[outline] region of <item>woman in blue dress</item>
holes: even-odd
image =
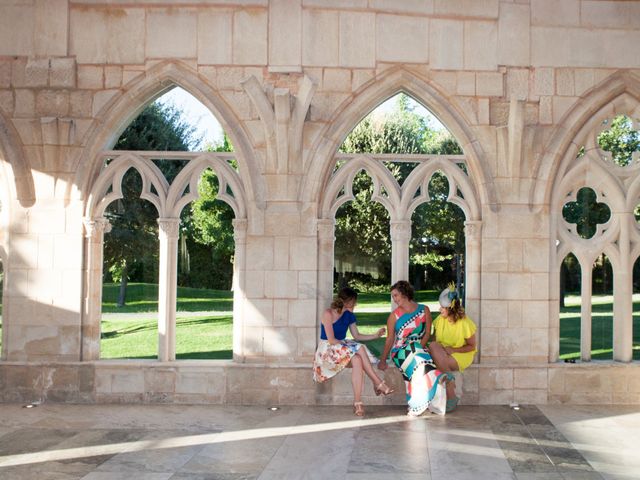
[[[364,407],[361,399],[363,387],[363,373],[367,375],[372,381],[376,395],[388,395],[394,392],[376,373],[372,366],[376,359],[365,345],[357,342],[377,339],[385,334],[385,327],[380,328],[375,334],[366,335],[359,332],[356,323],[356,319],[353,311],[357,302],[357,294],[353,289],[346,287],[341,289],[329,308],[325,310],[322,317],[321,336],[316,352],[313,366],[314,380],[319,383],[325,382],[347,367],[352,367],[352,383],[354,395],[354,413],[358,416],[364,416]],[[354,340],[345,338],[349,330]]]

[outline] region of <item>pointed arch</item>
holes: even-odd
[[[19,135],[11,123],[0,113],[0,159],[5,160],[1,162],[6,184],[9,189],[9,198],[16,198],[23,207],[27,208],[33,205],[35,201],[35,188],[30,164],[22,149]]]
[[[331,119],[317,137],[304,161],[307,174],[300,187],[299,196],[305,203],[322,202],[322,191],[331,177],[335,153],[346,137],[358,122],[384,101],[401,92],[405,93],[421,103],[445,125],[463,148],[474,187],[482,201],[493,209],[498,207],[490,173],[487,168],[488,163],[480,142],[470,128],[470,124],[447,93],[435,85],[400,67],[398,69],[389,69],[363,87],[351,97],[336,111]]]
[[[584,95],[565,115],[559,124],[555,127],[554,134],[545,146],[539,162],[535,167],[533,177],[537,180],[533,183],[530,195],[531,205],[541,206],[550,204],[557,180],[564,176],[564,172],[575,158],[581,146],[578,142],[582,140],[588,132],[592,132],[602,120],[620,113],[629,113],[629,109],[635,110],[640,103],[640,78],[630,72],[616,72],[601,82]]]
[[[234,145],[236,157],[243,180],[247,200],[254,202],[260,209],[265,203],[265,189],[261,175],[262,169],[255,156],[248,135],[245,131],[239,118],[219,93],[194,70],[183,63],[173,60],[158,64],[127,85],[125,91],[108,102],[98,115],[99,120],[95,122],[83,142],[85,147],[77,169],[77,175],[70,195],[75,198],[86,199],[101,167],[98,158],[100,152],[111,147],[125,128],[147,104],[177,85],[183,88],[205,105],[219,121]]]

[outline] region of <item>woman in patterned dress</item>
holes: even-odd
[[[391,286],[391,296],[397,307],[388,317],[387,330],[395,335],[388,334],[385,345],[377,367],[382,370],[388,368],[386,361],[389,352],[396,367],[400,369],[405,383],[408,408],[408,416],[419,416],[429,408],[436,413],[445,413],[439,409],[435,409],[431,403],[437,395],[444,400],[443,384],[447,381],[446,375],[437,369],[426,347],[430,334],[432,325],[430,310],[424,305],[419,304],[414,301],[414,288],[406,281],[400,281]]]
[[[364,407],[361,398],[363,387],[363,372],[372,380],[376,395],[388,395],[394,392],[376,373],[371,363],[377,361],[365,345],[357,342],[377,339],[385,334],[385,327],[380,328],[375,334],[366,335],[359,332],[353,311],[357,301],[357,293],[349,287],[342,288],[329,308],[325,310],[322,317],[321,336],[316,352],[313,366],[314,380],[319,383],[325,382],[347,367],[352,367],[352,383],[354,395],[354,413],[358,416],[364,416]],[[345,339],[348,329],[355,340]]]

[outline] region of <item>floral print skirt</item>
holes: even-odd
[[[326,381],[334,376],[345,368],[360,348],[364,348],[372,363],[377,363],[377,358],[373,356],[366,346],[353,340],[343,340],[341,343],[332,345],[326,340],[320,340],[315,355],[313,366],[313,375],[314,381],[321,383]]]

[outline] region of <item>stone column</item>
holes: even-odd
[[[481,255],[481,245],[482,221],[466,221],[464,226],[465,240],[465,261],[464,265],[465,271],[464,283],[465,295],[465,309],[470,317],[476,322],[481,322],[480,314],[481,310],[480,306],[481,296],[481,266],[482,262]],[[478,332],[478,341],[480,334]]]
[[[620,261],[613,272],[614,278],[613,297],[613,359],[622,362],[631,362],[633,355],[633,264],[630,257],[629,224],[624,219],[621,223],[621,229],[619,241],[620,251]],[[633,218],[632,212],[629,212],[625,218]]]
[[[581,359],[584,361],[591,361],[591,356],[592,334],[591,336],[592,318],[592,262],[585,262],[581,261],[581,326],[580,341]]]
[[[409,245],[411,238],[411,220],[399,220],[390,222],[390,234],[392,242],[392,255],[391,282],[392,284],[400,280],[408,280],[409,270]]]
[[[316,331],[316,338],[319,338],[319,326],[322,313],[327,306],[331,303],[333,295],[334,261],[335,225],[334,219],[321,219],[317,221],[318,237],[318,291]]]
[[[235,244],[232,287],[233,293],[233,359],[237,362],[244,362],[244,325],[245,321],[243,313],[246,300],[245,286],[246,264],[246,248],[248,223],[246,219],[235,219],[232,221],[234,229],[234,240]]]
[[[82,317],[81,336],[81,360],[85,361],[96,360],[100,359],[100,352],[102,293],[103,255],[104,233],[108,233],[111,229],[111,225],[105,217],[84,220],[86,244],[86,269],[85,273],[86,287]]]
[[[178,243],[180,218],[159,218],[159,246],[160,250],[159,269],[158,330],[159,337],[158,348],[158,357],[160,361],[175,361],[175,334],[176,312],[177,274]]]

